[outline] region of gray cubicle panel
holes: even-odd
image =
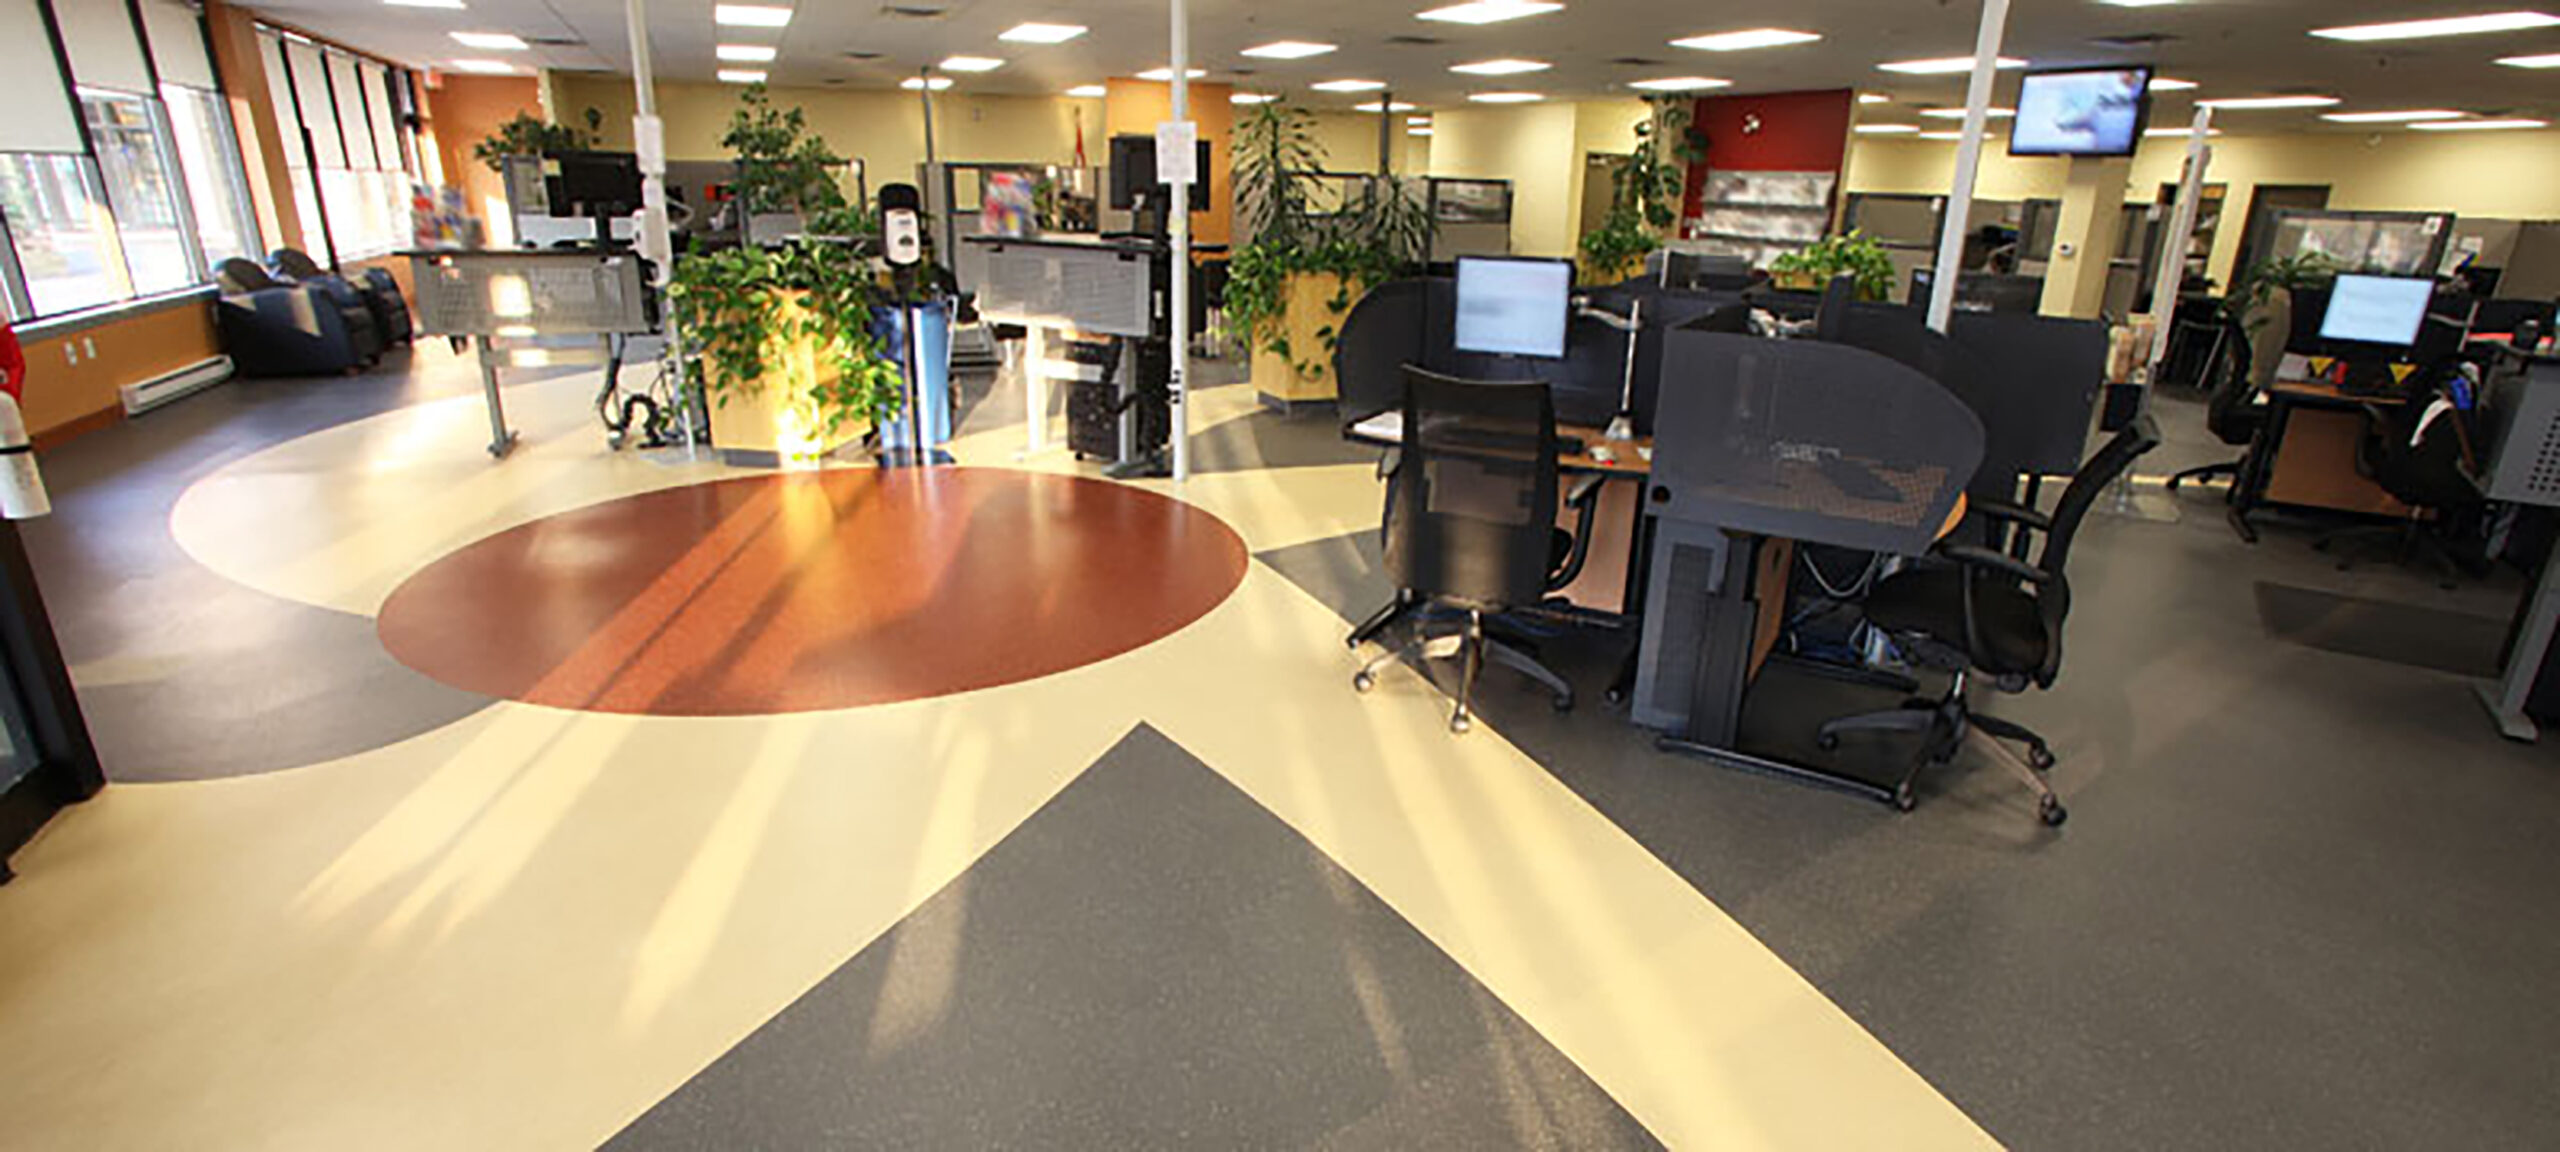
[[[2560,299],[2560,222],[2537,221],[2520,224],[2496,292],[2501,298],[2546,300]]]
[[[1932,377],[1965,403],[1985,426],[1985,447],[1972,492],[1983,499],[2016,500],[2018,478],[2025,474],[2059,475],[2075,472],[2084,455],[2097,399],[2103,388],[2108,335],[2101,322],[2009,313],[1955,313],[1944,337],[1926,327],[1919,309],[1864,304],[1852,310],[1839,341],[1883,355]]]
[[[967,239],[967,246],[984,248],[985,283],[979,289],[978,305],[981,315],[993,321],[1073,328],[1085,332],[1141,337],[1153,334],[1151,305],[1153,261],[1142,245],[1089,238],[1003,238],[979,236]]]

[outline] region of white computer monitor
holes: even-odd
[[[1547,259],[1461,257],[1456,263],[1454,345],[1460,352],[1552,358],[1564,356],[1573,268],[1568,261]]]
[[[2336,276],[2318,334],[2322,340],[2407,348],[2415,343],[2432,297],[2433,283],[2430,279],[2344,274]]]

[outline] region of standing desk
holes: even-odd
[[[2357,459],[2366,428],[2368,407],[2393,407],[2407,402],[2403,396],[2348,393],[2323,380],[2276,380],[2265,391],[2266,418],[2248,454],[2245,470],[2233,501],[2235,519],[2244,527],[2255,508],[2272,503],[2405,518],[2411,510],[2358,470]],[[2254,527],[2247,527],[2243,535],[2254,538]]]

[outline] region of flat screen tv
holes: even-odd
[[[2013,156],[2130,156],[2141,139],[2149,108],[2148,89],[2153,71],[2148,65],[2032,72],[2023,78],[2016,114],[2010,126],[2009,151]]]

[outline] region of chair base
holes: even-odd
[[[1939,699],[1912,698],[1893,709],[1836,718],[1820,725],[1816,742],[1827,751],[1837,747],[1843,735],[1873,732],[1921,735],[1923,740],[1903,778],[1887,792],[1889,802],[1907,812],[1916,802],[1912,787],[1919,773],[1931,765],[1950,762],[1958,749],[1969,742],[1976,743],[2015,775],[2037,797],[2039,818],[2049,826],[2061,826],[2069,814],[2042,775],[2057,762],[2047,742],[2037,733],[2017,723],[1973,711],[1966,695],[1966,675],[1959,671],[1947,693]],[[2025,747],[2024,757],[2011,749],[2004,741]]]
[[[1484,616],[1480,609],[1469,609],[1454,631],[1428,624],[1417,627],[1404,643],[1388,649],[1364,664],[1352,677],[1355,690],[1365,693],[1374,688],[1379,671],[1409,654],[1418,652],[1424,659],[1454,659],[1461,662],[1461,682],[1450,724],[1451,732],[1463,734],[1473,727],[1472,695],[1486,659],[1519,672],[1550,690],[1556,711],[1569,711],[1575,703],[1573,689],[1563,678],[1532,655],[1506,641],[1486,634]],[[1376,614],[1363,628],[1372,632],[1418,603],[1401,601]],[[1354,632],[1355,647],[1361,634]]]
[[[2166,479],[2166,489],[2174,494],[2182,482],[2191,481],[2202,483],[2218,477],[2236,483],[2240,469],[2241,461],[2233,460],[2194,467],[2174,473]]]
[[[2379,549],[2366,548],[2367,553],[2387,556],[2394,564],[2405,567],[2422,558],[2439,576],[2439,587],[2448,591],[2456,588],[2463,569],[2447,545],[2421,521],[2410,519],[2394,525],[2360,525],[2331,530],[2315,539],[2313,549],[2338,554],[2337,571],[2350,571],[2361,557],[2342,549],[2340,545],[2379,544],[2386,546]]]

